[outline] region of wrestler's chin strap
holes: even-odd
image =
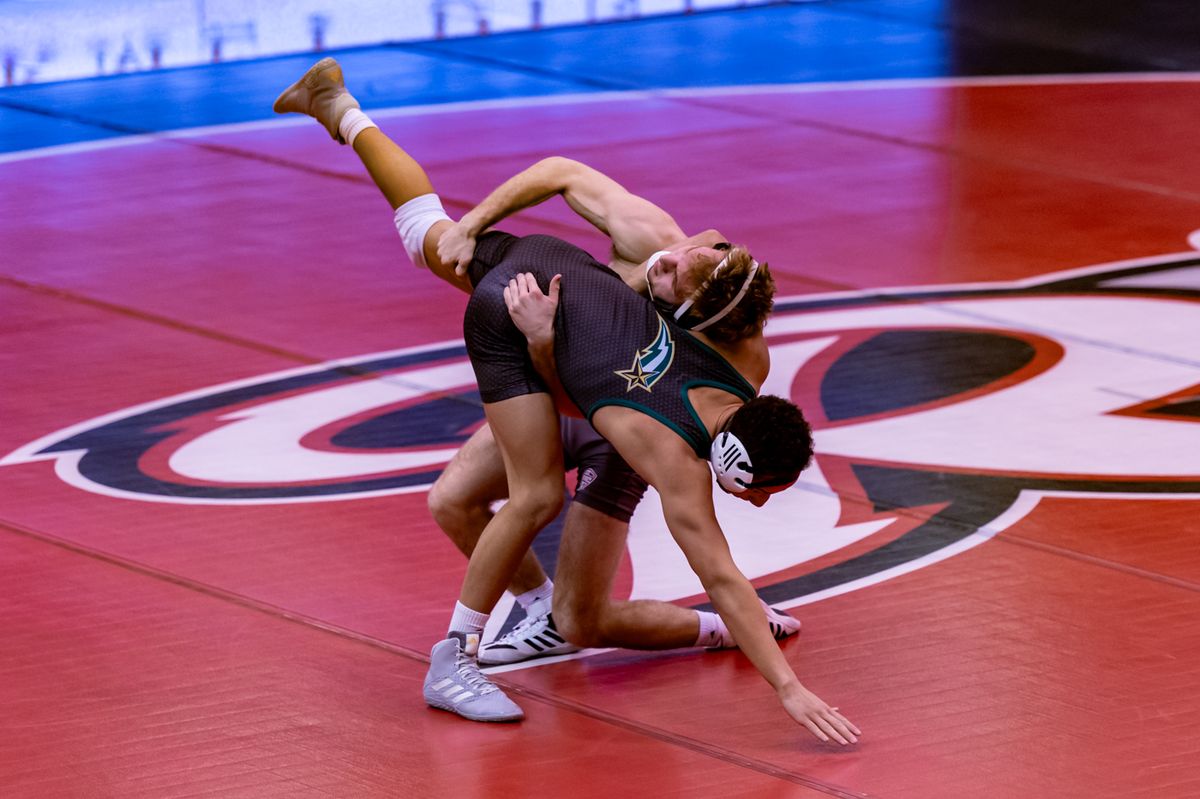
[[[700,332],[721,320],[733,310],[745,296],[759,268],[759,263],[752,260],[752,265],[739,291],[725,307],[711,317],[689,328],[691,331]],[[690,310],[695,301],[690,298],[679,306],[674,315],[674,320],[679,321]],[[729,261],[728,254],[717,266],[713,271],[709,279],[714,278]]]
[[[749,454],[743,442],[730,432],[725,431],[715,437],[710,452],[710,462],[717,480],[721,487],[732,494],[740,494],[747,490],[754,478],[753,469]]]

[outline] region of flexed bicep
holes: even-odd
[[[632,193],[612,178],[582,163],[569,161],[569,168],[565,170],[569,175],[563,195],[570,207],[612,240],[614,254],[619,258],[634,263],[644,261],[657,250],[684,239],[684,234],[675,221],[667,212],[650,201]]]

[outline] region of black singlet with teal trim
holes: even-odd
[[[571,399],[589,420],[599,408],[615,405],[632,408],[662,422],[683,438],[701,458],[707,458],[712,439],[687,398],[689,389],[700,386],[716,387],[748,401],[757,394],[754,389],[719,353],[669,320],[663,319],[648,300],[630,290],[618,275],[581,249],[554,237],[537,235],[520,238],[495,231],[479,237],[469,274],[475,289],[464,318],[464,335],[484,403],[547,390],[530,363],[524,338],[509,317],[502,291],[518,272],[531,272],[544,292],[555,274],[563,274],[555,330],[555,353],[560,381]]]

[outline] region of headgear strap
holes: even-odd
[[[649,272],[663,255],[668,254],[668,250],[660,250],[652,254],[646,262],[645,271],[645,276],[648,293],[652,300],[654,297],[649,277]]]
[[[753,280],[759,268],[759,262],[752,260],[750,269],[739,291],[723,309],[708,319],[688,329],[699,332],[716,323],[730,313],[746,295]],[[675,311],[674,318],[678,322],[694,304],[694,299],[689,298]],[[728,254],[717,266],[710,275],[710,282],[728,262],[730,257]]]

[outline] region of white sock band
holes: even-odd
[[[473,633],[482,633],[490,614],[481,613],[473,610],[457,601],[448,632]]]
[[[711,646],[714,642],[715,625],[713,623],[711,618],[714,614],[696,611],[699,623],[699,634],[695,646]]]
[[[727,647],[732,639],[723,621],[716,612],[696,611],[699,619],[699,633],[695,646],[710,647]]]
[[[532,603],[538,600],[545,600],[548,602],[551,600],[553,591],[553,583],[548,577],[543,584],[534,589],[515,596],[515,600],[522,608],[527,610]]]
[[[355,138],[364,130],[373,127],[379,127],[363,112],[357,108],[351,108],[345,112],[339,123],[339,134],[348,145],[353,146]]]
[[[436,194],[430,193],[413,198],[396,209],[394,216],[394,223],[410,259],[414,265],[420,268],[428,268],[424,254],[424,243],[425,237],[432,225],[441,220],[450,220]]]

